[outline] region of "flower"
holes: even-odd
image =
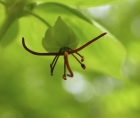
[[[59,16],[55,23],[53,27],[49,27],[47,30],[43,39],[42,42],[43,47],[49,52],[47,53],[41,53],[30,50],[25,44],[24,38],[22,38],[22,43],[24,48],[29,52],[35,55],[44,56],[55,56],[51,64],[50,65],[51,71],[51,75],[53,75],[53,72],[56,64],[59,58],[59,56],[64,56],[64,70],[63,79],[66,80],[66,76],[72,77],[74,76],[69,64],[68,57],[70,54],[76,59],[83,69],[87,68],[86,67],[82,62],[84,61],[84,57],[78,53],[81,50],[87,46],[101,37],[107,34],[108,33],[103,33],[85,44],[82,46],[76,49],[77,45],[78,45],[79,39],[71,28],[62,20],[60,16]],[[80,60],[75,56],[77,55],[82,59]],[[69,74],[66,74],[66,68],[69,72]]]
[[[66,76],[72,77],[74,76],[70,66],[69,63],[68,59],[68,55],[70,55],[71,54],[80,64],[83,69],[87,68],[86,67],[82,62],[84,61],[84,56],[80,55],[78,52],[86,47],[98,39],[107,34],[106,32],[101,34],[100,35],[93,39],[88,42],[80,47],[76,49],[74,49],[74,50],[68,47],[61,47],[58,52],[42,53],[36,52],[31,50],[25,45],[25,41],[23,37],[22,40],[22,44],[25,49],[26,50],[32,54],[42,56],[55,56],[51,64],[50,65],[51,71],[51,75],[53,75],[53,71],[57,62],[59,58],[59,56],[64,56],[64,72],[63,76],[62,76],[65,81],[67,79]],[[76,54],[81,57],[81,60],[78,59],[75,55]],[[70,74],[66,74],[66,68],[68,69],[69,73]]]

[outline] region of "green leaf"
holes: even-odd
[[[18,4],[16,3],[20,4],[23,3],[21,4],[26,4],[36,1],[34,0],[3,0],[6,4],[10,5],[11,4]]]
[[[19,32],[19,23],[17,20],[11,24],[6,30],[5,34],[2,39],[0,43],[0,44],[3,48],[8,46],[10,44],[15,40],[16,40],[16,38]]]
[[[9,1],[11,0],[5,0],[5,4],[4,2],[5,5],[3,9],[4,11],[5,9],[5,16],[2,22],[2,25],[0,27],[0,43],[2,39],[6,41],[2,41],[5,43],[1,44],[1,45],[5,46],[9,44],[15,39],[16,35],[18,35],[18,24],[17,22],[18,18],[22,16],[23,14],[22,15],[24,7],[27,1],[28,0],[23,1],[25,0],[15,0]],[[15,21],[17,23],[16,25],[13,29],[15,28],[15,31],[10,29],[13,24],[14,26]],[[11,34],[13,35],[9,35],[5,36],[6,35],[8,31],[14,32]]]
[[[112,78],[121,79],[119,80],[124,80],[126,79],[124,75],[123,76],[122,67],[123,63],[126,57],[126,51],[122,44],[110,33],[105,29],[102,31],[106,32],[104,31],[108,32],[108,35],[105,37],[103,37],[92,44],[83,50],[81,52],[82,56],[83,54],[85,58],[85,63],[87,67],[86,74],[87,72],[89,73],[88,77],[91,78],[92,78],[92,74],[93,72],[102,73],[103,75],[107,75],[111,77]],[[101,34],[101,30],[98,29],[97,28],[97,24],[96,27],[89,25],[88,24],[81,21],[78,21],[77,25],[72,23],[71,21],[67,21],[73,29],[77,29],[76,34],[78,35],[81,40],[80,46],[81,45],[92,39],[100,34]],[[82,28],[83,27],[81,31],[79,30],[78,32],[78,26],[80,29],[80,24],[82,24]],[[72,65],[77,69],[74,65],[76,65],[76,62],[72,62]],[[83,71],[81,70],[79,69],[79,71]],[[101,29],[101,27],[99,28]]]
[[[125,77],[124,76],[122,72],[122,65],[125,59],[126,55],[126,51],[124,47],[120,43],[118,40],[110,35],[109,35],[106,40],[101,41],[101,39],[100,39],[90,46],[86,48],[82,51],[80,52],[84,52],[83,54],[88,61],[85,60],[85,64],[91,69],[87,69],[85,73],[81,70],[81,67],[75,66],[77,63],[76,61],[72,61],[71,66],[72,67],[73,67],[75,71],[79,71],[83,73],[83,74],[96,72],[102,74],[110,76],[110,77],[124,80]],[[34,12],[44,19],[45,19],[51,24],[53,24],[54,20],[55,19],[59,16],[61,16],[66,23],[73,29],[76,34],[80,39],[80,45],[82,45],[86,43],[88,41],[97,36],[103,32],[107,32],[107,30],[102,27],[97,23],[93,22],[94,25],[92,25],[87,22],[66,9],[63,8],[59,6],[51,7],[47,6],[49,7],[42,7],[42,9],[37,7],[34,10]],[[90,47],[93,45],[98,45],[95,47]],[[119,49],[117,50],[115,49],[119,47]],[[89,77],[92,74],[88,74]],[[90,61],[88,60],[89,58],[90,60]],[[122,56],[117,56],[120,55]]]
[[[63,12],[64,9],[66,11],[72,13],[78,17],[90,23],[91,24],[92,24],[91,20],[85,16],[79,11],[76,9],[75,9],[63,4],[52,2],[46,2],[48,3],[36,4],[36,9],[39,10],[43,10],[44,12],[44,10],[48,12],[55,13]],[[59,9],[59,11],[55,10],[58,9]],[[62,10],[60,10],[61,7]]]
[[[81,7],[86,7],[97,6],[111,3],[116,1],[118,0],[58,0],[60,1],[56,0],[41,0],[39,1],[46,2],[56,2],[68,5],[72,6]],[[35,0],[37,1],[39,0]]]
[[[42,41],[43,47],[49,52],[57,52],[61,49],[59,48],[68,47],[74,49],[77,47],[79,40],[78,38],[72,29],[68,26],[67,25],[61,18],[62,17],[58,17],[58,18],[53,27],[48,28],[48,30],[46,32],[45,36]]]

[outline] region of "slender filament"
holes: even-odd
[[[51,71],[51,75],[53,75],[53,71],[57,62],[59,58],[59,54],[58,56],[57,54],[50,65]],[[61,48],[58,53],[61,52],[62,48]]]
[[[81,57],[81,62],[85,61],[84,60],[84,56],[83,56],[77,52],[76,53],[77,55]],[[69,50],[69,51],[73,50],[71,48],[67,47]]]
[[[80,64],[83,69],[84,69],[87,67],[82,63],[81,62],[73,53],[72,55]]]

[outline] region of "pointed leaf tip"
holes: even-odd
[[[43,47],[49,52],[58,52],[60,48],[67,47],[74,49],[77,47],[79,40],[79,39],[71,28],[62,20],[60,16],[59,16],[56,21],[53,27],[48,28],[48,30],[47,30],[44,38],[43,39],[42,44],[43,42]]]

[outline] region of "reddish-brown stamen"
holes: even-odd
[[[65,59],[65,63],[70,74],[66,74],[68,75],[66,76],[73,77],[73,73],[69,65],[68,58],[68,52],[64,52]]]
[[[66,80],[67,79],[66,76],[66,56],[64,54],[64,70],[63,79]]]
[[[72,55],[80,64],[83,69],[85,69],[86,68],[84,64],[82,63],[81,62],[73,53]]]

